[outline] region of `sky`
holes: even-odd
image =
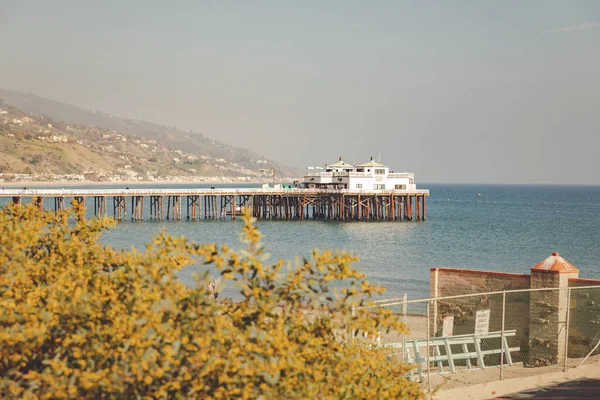
[[[247,148],[276,161],[302,168],[332,163],[342,156],[345,161],[363,163],[373,156],[397,171],[414,172],[418,182],[600,184],[600,1],[511,0],[401,1],[308,0],[202,1],[58,1],[0,0],[0,87],[31,93],[84,108],[193,130],[220,141]]]

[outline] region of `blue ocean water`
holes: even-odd
[[[280,258],[292,261],[295,256],[308,257],[313,248],[345,249],[360,257],[359,268],[374,282],[387,288],[385,297],[399,297],[406,293],[411,298],[429,297],[429,271],[431,267],[449,267],[521,273],[526,273],[537,263],[556,251],[580,269],[580,276],[586,278],[600,278],[600,186],[558,186],[422,184],[431,194],[427,201],[427,222],[334,222],[312,221],[259,221],[258,225],[264,236],[264,242],[273,259]],[[238,241],[241,222],[237,221],[123,222],[103,236],[103,242],[120,249],[133,247],[141,249],[161,228],[174,235],[183,235],[199,243],[225,243],[236,248],[244,247]],[[193,284],[192,274],[205,267],[191,267],[181,273],[181,279],[188,284]],[[197,187],[200,185],[177,185],[176,187]],[[136,185],[135,188],[148,188],[152,185]],[[50,200],[45,203],[49,209],[53,206]]]

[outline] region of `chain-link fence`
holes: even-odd
[[[381,307],[392,310],[406,325],[407,333],[392,332],[381,335],[381,344],[400,360],[414,367],[409,374],[410,378],[422,383],[426,389],[451,388],[493,381],[567,370],[583,364],[600,360],[600,286],[536,289],[503,291],[418,300],[404,298],[381,301],[368,309]]]
[[[570,368],[600,360],[600,287],[577,287],[570,290],[568,316],[568,342],[566,351],[568,356],[566,366]]]

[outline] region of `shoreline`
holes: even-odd
[[[147,185],[165,186],[170,185],[212,185],[239,184],[260,185],[268,183],[272,186],[273,181],[269,179],[265,180],[225,180],[203,181],[174,180],[162,181],[133,181],[129,180],[123,181],[92,181],[88,180],[72,181],[30,181],[8,182],[0,181],[0,186],[9,188],[22,187],[58,186],[72,187],[75,186],[124,186]],[[284,180],[276,180],[275,184],[282,184],[292,181]]]

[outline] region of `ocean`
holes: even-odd
[[[427,200],[427,220],[418,222],[335,222],[313,221],[259,221],[258,225],[264,237],[264,243],[274,262],[278,258],[293,260],[297,257],[308,257],[313,248],[344,249],[360,257],[359,267],[367,276],[369,280],[386,288],[385,298],[401,297],[405,293],[412,299],[429,297],[429,270],[433,267],[446,267],[520,273],[527,273],[536,264],[557,251],[580,270],[580,277],[600,279],[600,186],[577,186],[449,184],[423,184],[419,187],[430,188],[430,196]],[[243,248],[238,239],[242,222],[238,221],[166,221],[120,222],[114,229],[104,234],[101,241],[118,249],[135,248],[143,250],[145,244],[162,228],[174,235],[183,235],[198,243],[224,243],[235,248]],[[181,271],[180,278],[186,284],[194,284],[193,275],[205,266],[194,266]],[[177,188],[190,187],[205,187],[210,185],[172,185]],[[235,297],[235,290],[226,287],[224,293]],[[149,188],[153,185],[128,185],[132,188]],[[53,207],[52,200],[48,199],[45,204],[48,209]],[[116,188],[115,184],[95,187]],[[250,187],[258,185],[235,185],[235,187]],[[227,185],[211,185],[223,188]]]

